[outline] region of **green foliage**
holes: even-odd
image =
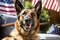
[[[25,1],[25,8],[30,9],[32,8],[32,3],[28,1]]]
[[[50,27],[52,25],[48,24],[46,25],[41,25],[40,27],[41,33],[47,33],[47,31]]]
[[[40,22],[46,22],[50,21],[50,16],[48,14],[48,10],[43,9],[42,12],[41,16],[40,17]],[[41,33],[46,33],[47,29],[48,30],[50,26],[48,23],[47,25],[43,25],[40,27]]]
[[[41,17],[40,15],[40,20],[41,22],[50,21],[50,16],[48,15],[48,11],[43,9],[42,12]]]

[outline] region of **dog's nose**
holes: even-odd
[[[26,19],[25,22],[28,23],[30,22],[30,19]]]

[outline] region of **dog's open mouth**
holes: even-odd
[[[25,31],[29,31],[33,28],[34,24],[34,19],[30,18],[32,19],[26,19],[21,22],[21,26]]]
[[[33,28],[34,24],[33,22],[29,22],[31,23],[29,24],[22,23],[21,26],[25,31],[29,31]]]
[[[25,27],[28,29],[31,28],[31,25],[27,24]]]
[[[24,26],[23,27],[25,31],[30,31],[32,27],[33,26],[29,24],[27,24]]]

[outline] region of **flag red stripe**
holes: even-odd
[[[51,5],[50,8],[51,10],[54,3],[54,0],[53,0]]]
[[[13,6],[8,6],[0,5],[1,7],[10,8],[16,8]]]
[[[17,12],[14,10],[4,10],[0,9],[1,12]]]
[[[36,2],[36,0],[34,0],[34,5]]]
[[[42,2],[43,7],[44,7],[51,10],[60,11],[60,7],[59,9],[60,5],[58,4],[58,0],[42,0],[43,4]],[[37,0],[34,0],[33,4],[34,3],[33,5],[35,5]]]
[[[44,6],[45,8],[48,1],[49,0],[47,0]]]
[[[58,5],[56,10],[58,10],[59,5]]]
[[[55,10],[56,5],[55,3],[53,10],[54,8]]]
[[[51,1],[52,0],[50,0],[48,6],[49,8],[49,5]]]
[[[48,0],[48,1],[46,1],[45,5],[44,5],[45,9],[48,2],[49,1],[49,3],[47,7],[47,9],[50,9],[51,10],[59,11],[60,9],[59,9],[59,3],[58,5],[57,8],[56,8],[56,6],[58,2],[58,0],[50,0],[50,1]],[[55,5],[53,5],[54,3],[55,2]],[[51,1],[53,2],[51,3]],[[54,8],[52,9],[52,7]],[[55,8],[57,9],[55,10]],[[51,4],[51,6],[50,5]],[[56,1],[56,2],[55,1]],[[50,7],[49,6],[50,6]],[[53,6],[54,6],[54,7]],[[58,10],[59,9],[59,10]]]

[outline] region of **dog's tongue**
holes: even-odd
[[[26,25],[26,28],[31,28],[31,26],[30,25]]]

